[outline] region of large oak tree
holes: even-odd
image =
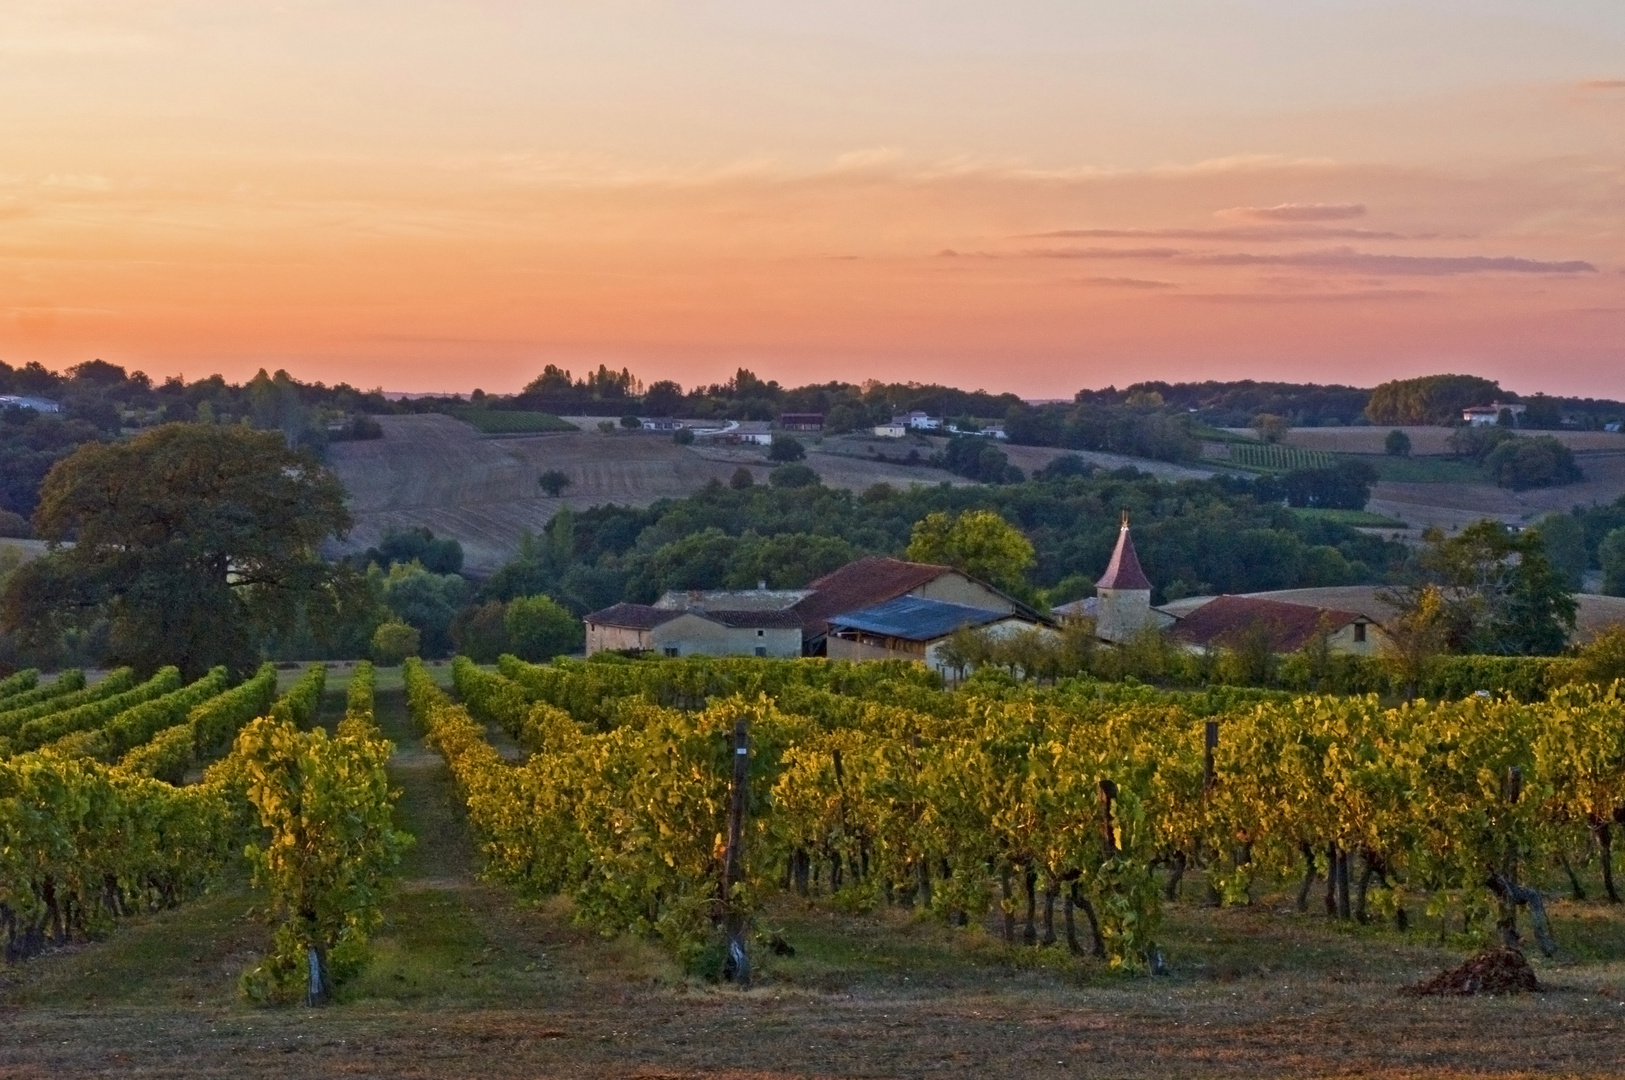
[[[172,662],[194,677],[223,662],[239,673],[253,668],[264,637],[305,618],[316,624],[341,614],[360,592],[353,572],[321,561],[318,548],[328,536],[343,535],[351,525],[342,486],[333,474],[304,452],[288,449],[281,434],[205,424],[170,424],[121,443],[84,445],[52,469],[43,485],[33,527],[55,550],[13,577],[4,596],[4,623],[26,638],[53,635],[67,625],[108,619],[112,661],[147,670]]]

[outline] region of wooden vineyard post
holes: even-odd
[[[734,888],[741,878],[743,830],[748,780],[749,742],[747,721],[741,717],[736,724],[733,742],[733,762],[727,838],[722,886],[728,954],[724,970],[742,989],[750,986],[750,969],[744,941],[746,922],[745,914],[733,896]]]
[[[1209,800],[1216,785],[1215,753],[1219,740],[1219,721],[1210,719],[1204,725],[1204,763],[1202,796],[1205,803]],[[1222,898],[1213,882],[1211,868],[1206,876],[1206,885],[1209,903],[1216,906],[1222,904]],[[1198,846],[1197,854],[1199,864],[1201,852]],[[1200,836],[1196,842],[1200,846]]]

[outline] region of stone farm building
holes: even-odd
[[[959,629],[974,628],[997,634],[1052,625],[1048,619],[1006,594],[954,568],[867,556],[820,578],[802,590],[768,590],[669,592],[653,605],[621,603],[586,616],[587,652],[619,651],[670,656],[729,655],[780,657],[816,654],[845,659],[904,658],[923,661],[949,674],[936,657],[942,641]]]
[[[1379,621],[1367,612],[1275,598],[1267,595],[1195,597],[1155,607],[1151,605],[1152,584],[1141,566],[1125,516],[1108,568],[1096,586],[1097,596],[1055,607],[1054,614],[1064,621],[1094,620],[1096,636],[1107,643],[1124,643],[1147,631],[1163,631],[1170,640],[1193,652],[1239,647],[1263,637],[1274,654],[1295,652],[1324,634],[1331,652],[1361,655],[1374,655],[1387,638]]]

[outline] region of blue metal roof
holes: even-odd
[[[906,595],[878,605],[833,617],[829,620],[832,627],[850,629],[913,641],[931,641],[965,627],[980,626],[1009,617],[1009,613],[966,606]]]

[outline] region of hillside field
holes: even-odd
[[[463,545],[467,570],[488,573],[510,559],[524,530],[540,531],[563,505],[578,509],[605,504],[644,506],[663,498],[683,497],[714,480],[726,483],[741,464],[751,468],[758,482],[765,482],[771,465],[761,448],[681,447],[664,435],[586,430],[549,435],[484,437],[467,424],[442,414],[379,416],[383,439],[333,444],[329,454],[330,465],[348,490],[356,526],[345,543],[334,545],[331,553],[359,552],[379,542],[388,530],[424,526]],[[894,484],[967,482],[942,470],[881,463],[854,456],[821,453],[811,445],[808,462],[830,486],[859,491],[881,481]],[[536,485],[539,474],[556,468],[572,479],[562,498],[549,498]]]

